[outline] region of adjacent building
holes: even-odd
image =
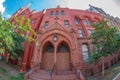
[[[116,27],[120,32],[120,18],[116,17],[114,17],[108,14],[103,10],[100,8],[90,5],[89,6],[90,8],[86,10],[89,11],[94,12],[100,14],[105,21],[107,21],[107,23],[109,26],[113,26]]]

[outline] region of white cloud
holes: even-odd
[[[89,5],[90,4],[97,7],[102,8],[105,12],[110,14],[111,15],[116,17],[120,17],[120,6],[117,5],[115,1],[116,0],[60,0],[61,2],[61,4],[60,5],[65,7],[79,9],[84,9],[85,10],[89,8],[88,4]]]
[[[8,14],[9,15],[4,16],[7,18],[10,18],[12,16]]]
[[[0,0],[0,11],[2,14],[5,10],[5,6],[4,8],[3,3],[5,0]]]

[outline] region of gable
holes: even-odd
[[[48,29],[49,30],[59,30],[66,31],[65,27],[60,24],[57,22],[53,23]]]

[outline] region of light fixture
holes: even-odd
[[[53,40],[55,42],[59,41],[58,40],[58,37],[56,33],[54,33]]]

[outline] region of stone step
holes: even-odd
[[[52,78],[52,80],[78,80],[75,78],[77,78],[76,74],[73,74],[72,71],[57,71],[57,74],[53,73]],[[39,70],[35,72],[31,75],[29,80],[51,80],[51,78],[50,71],[44,70]]]
[[[53,78],[76,78],[76,75],[53,75]]]
[[[29,79],[27,80],[51,80],[49,79],[42,79],[34,77],[32,77]]]
[[[51,76],[50,75],[42,74],[36,74],[38,75],[34,74],[30,77],[42,78],[43,78],[47,79],[45,78],[50,79]]]
[[[54,72],[53,74],[64,75],[65,75],[68,74],[66,75],[70,74],[68,75],[73,74],[71,71],[56,71],[58,72]],[[46,71],[40,70],[41,71],[36,71],[37,74],[50,74],[50,71]]]
[[[60,75],[56,74],[58,75],[53,74],[52,76],[55,77],[59,77],[57,78],[63,77],[61,78],[68,77],[76,77],[76,75],[71,75],[73,74],[67,75]],[[50,73],[49,75],[47,74],[37,74],[35,73],[31,76],[40,77],[38,78],[42,77],[46,78],[47,77],[51,77]]]
[[[72,71],[57,71],[56,73],[59,75],[69,75],[73,74]]]
[[[76,79],[76,75],[63,75],[65,76],[61,75],[52,75],[53,80],[60,80],[67,79],[65,80],[74,79],[72,80]],[[36,75],[35,74],[30,77],[30,78],[34,79],[32,78],[37,79],[46,79],[44,80],[48,79],[47,80],[51,79],[51,77],[52,76],[43,74],[41,75],[42,74]]]

